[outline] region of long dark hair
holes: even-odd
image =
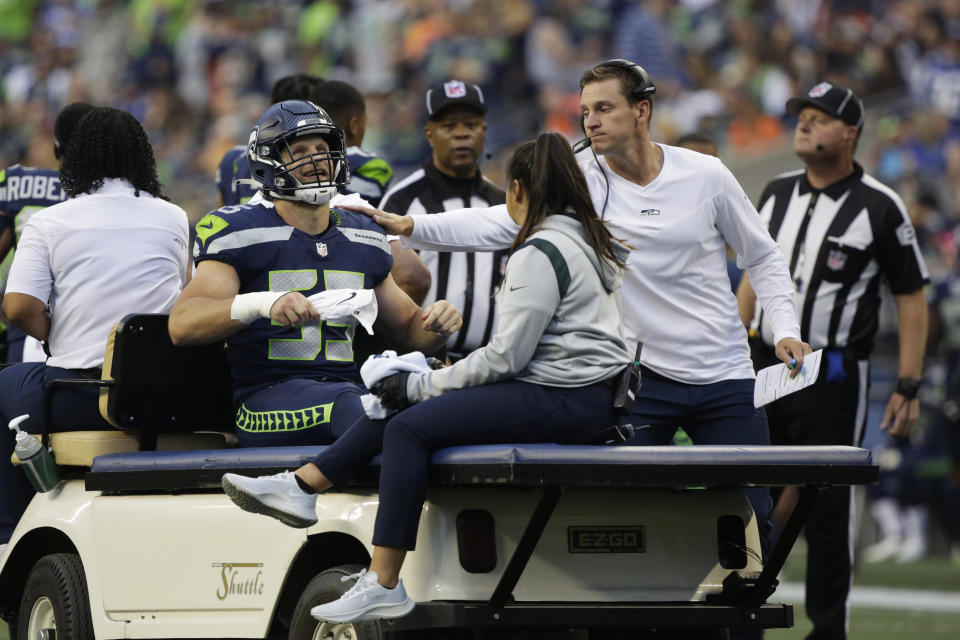
[[[595,211],[585,180],[569,144],[559,133],[540,133],[536,140],[523,143],[516,149],[508,168],[508,179],[518,181],[528,194],[528,208],[526,218],[511,248],[513,252],[537,229],[547,216],[571,212],[581,224],[587,242],[600,259],[623,268],[625,264],[616,256],[613,248],[614,238]]]
[[[141,125],[130,113],[109,107],[97,107],[82,117],[69,139],[61,168],[61,183],[66,194],[71,197],[84,193],[92,193],[101,188],[105,178],[120,178],[128,180],[134,187],[136,197],[142,190],[157,198],[164,198],[158,178],[153,150]]]

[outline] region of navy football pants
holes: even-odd
[[[511,381],[450,392],[414,405],[386,420],[373,420],[363,417],[313,461],[334,485],[343,483],[381,451],[380,500],[372,544],[411,550],[415,547],[419,519],[426,493],[428,464],[431,451],[448,446],[511,443],[546,443],[579,444],[590,440],[617,422],[612,407],[612,390],[602,383],[576,388],[559,388],[518,381]]]
[[[360,399],[367,391],[362,385],[346,382],[295,378],[282,381],[250,393],[239,402],[236,414],[236,433],[242,447],[309,445],[328,444],[339,438],[359,417],[365,415]]]

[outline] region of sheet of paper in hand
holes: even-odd
[[[817,379],[821,362],[822,348],[804,356],[802,368],[796,377],[790,378],[790,371],[785,364],[778,364],[760,370],[757,374],[754,393],[754,405],[758,408],[784,396],[795,392],[812,385]]]

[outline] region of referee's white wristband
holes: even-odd
[[[290,291],[264,291],[236,295],[230,307],[230,319],[249,323],[260,318],[270,318],[270,311],[274,303],[281,297],[285,295]]]

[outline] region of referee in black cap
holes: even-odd
[[[881,428],[893,436],[908,437],[919,414],[918,396],[926,338],[927,312],[923,288],[929,280],[912,225],[900,196],[864,171],[854,156],[864,120],[863,104],[850,89],[822,81],[804,96],[790,99],[785,108],[798,118],[794,136],[794,150],[806,168],[774,178],[764,190],[757,210],[784,254],[795,284],[795,298],[801,322],[801,339],[824,352],[818,382],[805,391],[782,398],[767,407],[772,443],[796,445],[860,445],[864,432],[869,382],[869,360],[878,326],[881,284],[885,281],[893,294],[898,314],[899,342],[899,377],[885,410]],[[804,530],[809,544],[805,609],[814,626],[808,639],[840,639],[846,637],[847,598],[852,578],[852,505],[850,488],[835,488],[820,493]],[[755,367],[760,368],[780,362],[774,355],[769,326],[753,295],[747,275],[738,292],[742,319],[750,327]]]
[[[425,94],[427,121],[423,131],[432,151],[431,156],[420,169],[391,187],[380,202],[381,209],[409,216],[433,214],[454,209],[483,208],[505,203],[505,192],[481,174],[479,163],[484,151],[487,107],[483,91],[479,86],[455,79],[432,85]],[[432,281],[423,304],[439,299],[447,299],[462,311],[463,327],[447,342],[447,355],[456,361],[489,342],[494,327],[495,309],[494,294],[502,276],[508,252],[451,252],[421,251],[420,256],[430,272]]]

